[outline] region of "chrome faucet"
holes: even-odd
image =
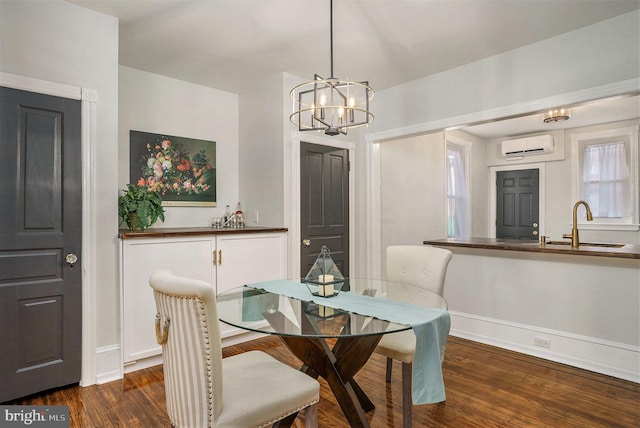
[[[578,248],[580,244],[579,241],[579,234],[577,224],[577,210],[580,204],[584,205],[586,209],[586,217],[587,221],[593,221],[592,213],[589,206],[587,202],[583,200],[579,200],[574,204],[573,211],[573,226],[571,234],[563,234],[563,238],[567,238],[571,239],[571,248]]]

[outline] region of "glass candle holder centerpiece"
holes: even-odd
[[[304,282],[313,296],[332,297],[338,295],[344,285],[345,279],[333,260],[330,255],[330,251],[326,246],[322,246],[321,250],[314,264],[304,279]]]

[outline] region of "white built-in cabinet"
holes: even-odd
[[[188,235],[167,233],[150,237],[121,238],[121,285],[122,357],[126,372],[161,363],[161,347],[157,344],[155,334],[155,320],[156,310],[153,292],[148,282],[150,275],[158,269],[169,269],[175,274],[205,281],[211,284],[217,293],[249,283],[286,278],[286,246],[285,231],[268,231],[239,233],[199,234]],[[244,332],[220,322],[223,341]]]

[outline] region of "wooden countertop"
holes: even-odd
[[[179,237],[187,236],[208,235],[235,234],[262,233],[287,232],[289,229],[282,227],[254,227],[232,228],[195,227],[187,228],[165,228],[147,229],[143,231],[131,231],[127,229],[121,229],[119,233],[119,239],[154,238]]]
[[[423,241],[424,245],[429,245],[445,247],[459,247],[515,251],[560,254],[566,254],[586,256],[605,257],[632,259],[640,259],[640,245],[634,244],[623,244],[619,247],[606,247],[599,243],[582,243],[579,248],[575,249],[570,247],[568,239],[565,244],[558,244],[548,243],[543,246],[538,242],[515,240],[511,240],[488,238],[469,238],[467,239],[449,239],[427,240]]]

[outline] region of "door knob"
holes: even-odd
[[[311,240],[309,239],[303,239],[302,244],[306,247],[310,247],[311,243]]]
[[[71,253],[68,253],[65,257],[65,262],[69,264],[70,267],[74,267],[72,266],[77,262],[78,258],[75,254]]]

